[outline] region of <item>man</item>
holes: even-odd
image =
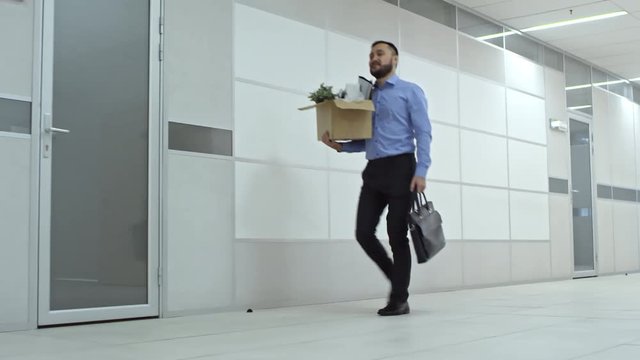
[[[363,182],[358,205],[356,227],[356,239],[367,254],[377,265],[391,282],[391,290],[387,306],[377,311],[382,316],[409,314],[408,296],[411,268],[411,254],[407,232],[407,216],[411,206],[413,192],[422,192],[426,186],[426,174],[431,162],[430,156],[431,126],[428,116],[426,97],[418,85],[399,79],[395,72],[398,62],[398,50],[394,44],[384,41],[377,41],[372,44],[369,60],[370,73],[376,78],[372,94],[375,110],[373,114],[373,135],[371,139],[340,143],[332,141],[327,131],[323,136],[322,142],[339,152],[365,152],[368,163],[362,174]],[[393,255],[392,261],[380,242],[374,234],[382,213],[388,205],[387,230]],[[414,155],[417,145],[417,162]]]

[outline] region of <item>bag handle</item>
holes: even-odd
[[[428,201],[426,195],[422,192],[418,192],[414,191],[413,194],[412,204],[412,208],[414,211],[418,211],[422,206],[426,206],[430,212],[431,210],[428,205]]]

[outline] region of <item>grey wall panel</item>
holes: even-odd
[[[612,187],[612,198],[616,200],[629,201],[634,202],[636,201],[637,191],[634,189],[621,188],[617,187]]]
[[[31,132],[31,102],[14,100],[2,98],[0,98],[0,131],[30,134]]]
[[[169,122],[169,149],[220,155],[232,156],[232,131],[224,129],[219,129],[193,125]]]
[[[598,184],[597,187],[597,195],[599,198],[610,199],[612,198],[612,187],[607,185]]]
[[[549,177],[549,192],[563,194],[568,194],[569,191],[568,186],[568,180],[566,179],[561,179]]]

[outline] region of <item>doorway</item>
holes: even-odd
[[[45,325],[159,316],[159,270],[160,93],[159,35],[160,0],[139,1],[121,0],[48,0],[43,3],[41,116],[39,236],[38,325]]]
[[[596,261],[594,229],[593,203],[594,195],[593,190],[592,157],[593,152],[590,119],[576,115],[570,115],[570,127],[571,169],[571,193],[573,228],[574,278],[596,276]]]

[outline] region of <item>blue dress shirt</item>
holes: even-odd
[[[415,153],[417,143],[417,160],[415,176],[425,177],[431,164],[430,151],[431,137],[431,126],[427,110],[427,101],[424,93],[418,85],[402,80],[395,74],[380,87],[375,86],[371,97],[375,107],[372,120],[373,134],[371,139],[350,141],[342,144],[342,152],[359,152],[366,151],[366,158],[370,160],[407,153]]]

